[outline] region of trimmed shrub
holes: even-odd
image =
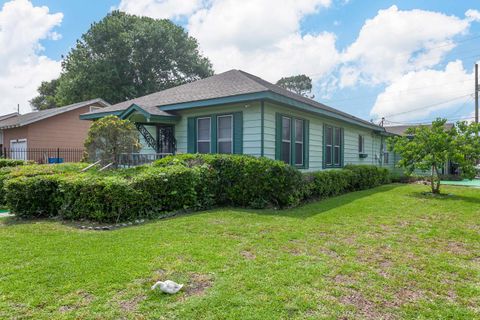
[[[165,212],[187,209],[197,209],[210,207],[215,204],[210,190],[215,182],[215,176],[212,176],[213,171],[205,166],[190,168],[183,166],[171,166],[163,168],[151,167],[147,169],[138,170],[136,175],[126,178],[122,175],[126,174],[130,175],[132,171],[117,171],[112,175],[108,176],[83,174],[70,176],[60,179],[59,188],[59,196],[62,201],[59,214],[62,218],[75,220],[82,219],[105,222],[114,222],[144,218],[160,217]]]
[[[0,158],[0,168],[9,167],[13,167],[25,165],[30,164],[34,163],[33,162],[29,161],[10,159],[8,159]]]
[[[302,197],[302,176],[300,172],[294,168],[280,161],[277,161],[266,158],[261,158],[245,155],[239,155],[185,154],[185,155],[166,157],[155,162],[153,166],[164,167],[171,165],[180,165],[191,167],[208,164],[218,175],[217,186],[215,191],[217,203],[244,207],[263,208],[269,206],[287,207],[297,205]]]
[[[304,198],[314,197],[317,198],[325,198],[342,194],[351,190],[352,186],[353,173],[349,170],[340,169],[338,170],[330,170],[322,171],[306,174],[305,178],[305,185]]]
[[[351,190],[361,190],[375,187],[383,184],[390,183],[390,172],[387,168],[383,168],[371,165],[348,165],[343,168],[346,170],[350,170],[353,174],[351,184]]]
[[[59,214],[62,218],[75,220],[84,219],[107,222],[118,221],[122,221],[135,218],[139,216],[138,210],[140,209],[141,194],[132,188],[129,182],[125,179],[117,176],[105,177],[99,177],[87,174],[64,177],[60,180],[59,187],[59,195],[61,198],[61,204],[59,210]]]
[[[7,180],[4,186],[6,203],[11,211],[20,217],[52,217],[57,215],[59,202],[58,188],[59,180],[59,175],[40,175],[31,177],[23,176]]]
[[[5,199],[12,212],[21,217],[51,217],[58,216],[64,219],[80,220],[85,219],[101,222],[115,222],[145,218],[157,217],[169,212],[180,210],[196,210],[221,205],[261,208],[270,207],[285,207],[297,205],[302,199],[331,197],[351,191],[374,187],[389,181],[389,170],[371,166],[348,166],[344,169],[321,171],[302,175],[298,170],[282,162],[268,159],[242,155],[194,155],[188,154],[161,159],[152,166],[143,166],[130,169],[121,169],[104,172],[91,171],[83,173],[78,172],[85,165],[37,165],[0,169],[0,186],[4,183]]]

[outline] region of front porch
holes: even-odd
[[[140,142],[142,146],[138,153],[122,154],[118,161],[120,165],[131,166],[146,164],[162,158],[166,156],[175,154],[177,149],[177,143],[175,137],[175,124],[180,120],[178,116],[163,112],[156,108],[151,112],[134,104],[127,109],[118,116],[122,119],[127,119],[134,123],[140,134]]]

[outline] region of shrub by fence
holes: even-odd
[[[104,222],[113,222],[155,217],[170,211],[183,210],[196,210],[217,205],[228,205],[259,208],[295,206],[303,200],[311,198],[324,198],[348,192],[372,187],[388,182],[388,170],[380,168],[367,166],[349,166],[345,169],[316,172],[302,175],[298,170],[281,162],[268,159],[234,155],[183,155],[163,158],[151,166],[144,166],[131,169],[120,169],[105,173],[80,173],[79,168],[66,165],[44,166],[27,166],[6,172],[3,181],[0,168],[0,181],[5,182],[6,200],[10,209],[20,217],[47,217],[58,216],[65,219],[85,219]]]

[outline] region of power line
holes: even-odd
[[[394,114],[386,115],[382,117],[384,118],[391,117],[405,114],[431,107],[443,104],[454,101],[460,98],[467,97],[465,96],[469,96],[473,93],[471,93],[464,95],[460,96],[447,100],[432,104],[422,106],[422,107],[417,108],[402,112]],[[380,118],[373,119],[376,120],[378,120],[382,118],[381,116]]]
[[[470,80],[460,80],[462,81],[457,81],[439,84],[427,86],[419,87],[403,90],[395,91],[395,93],[401,93],[420,90],[421,89],[429,88],[433,87],[446,86],[453,83],[462,83],[472,81]],[[372,94],[353,97],[349,98],[335,99],[321,99],[324,100],[335,102],[338,102],[345,101],[362,99],[368,97],[378,97],[379,93],[375,94]]]

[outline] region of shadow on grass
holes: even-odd
[[[435,195],[429,192],[414,192],[416,193],[412,193],[408,196],[415,198],[425,200],[451,201],[459,201],[471,203],[480,205],[480,195],[477,197],[468,196],[455,194],[446,193],[442,193],[437,195]]]
[[[352,192],[337,196],[321,199],[316,199],[303,203],[296,207],[285,209],[251,209],[227,206],[218,207],[199,211],[190,211],[176,215],[148,220],[149,223],[156,222],[163,220],[168,220],[182,218],[195,215],[200,215],[212,212],[229,210],[237,212],[243,212],[251,214],[281,217],[285,217],[301,219],[306,219],[330,210],[344,206],[356,201],[379,193],[388,192],[396,188],[403,186],[403,184],[389,184],[366,190]],[[24,224],[44,222],[58,222],[68,227],[77,228],[79,224],[84,224],[94,226],[108,225],[108,223],[82,222],[67,220],[62,221],[56,218],[43,218],[21,219],[14,217],[2,218],[1,224],[9,226]],[[145,224],[133,225],[128,227],[140,226]],[[480,201],[480,199],[475,200]]]
[[[325,212],[334,209],[344,206],[356,201],[375,194],[386,192],[388,192],[394,189],[402,186],[402,184],[391,184],[382,186],[371,189],[352,192],[337,196],[321,199],[314,199],[308,202],[302,204],[297,207],[286,209],[272,210],[274,209],[264,209],[256,210],[250,209],[232,208],[233,210],[262,215],[271,215],[288,217],[302,219],[307,219],[311,217]]]

